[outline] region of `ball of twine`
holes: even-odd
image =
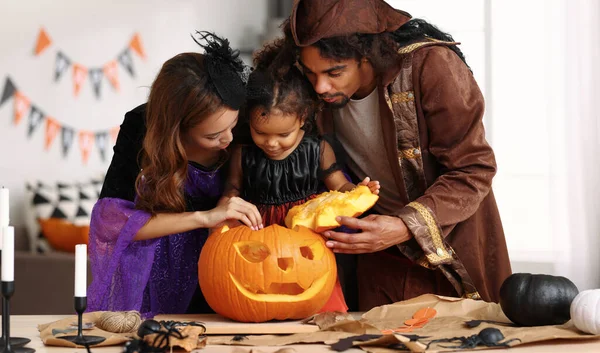
[[[116,333],[128,333],[137,331],[137,330],[141,323],[141,318],[139,312],[135,311],[128,311],[124,312],[123,311],[119,312],[107,312],[103,313],[96,324],[97,327],[105,331]]]

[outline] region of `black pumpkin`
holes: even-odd
[[[578,293],[578,289],[573,282],[564,277],[541,274],[515,273],[508,277],[503,283],[500,289],[500,304],[503,311],[510,320],[521,326],[538,326],[563,324],[570,319],[570,305]]]

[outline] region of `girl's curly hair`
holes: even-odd
[[[294,49],[289,47],[284,39],[277,39],[264,47],[254,55],[254,64],[255,68],[249,77],[246,89],[246,102],[243,112],[243,124],[248,124],[251,111],[259,106],[267,112],[277,109],[285,114],[292,115],[304,120],[304,129],[312,133],[314,128],[313,119],[318,99],[310,83],[295,64],[295,54]],[[242,134],[239,138],[246,137],[244,131],[238,130],[238,134]],[[246,130],[247,126],[243,126],[242,130]]]

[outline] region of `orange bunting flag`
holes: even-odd
[[[82,159],[84,164],[86,164],[87,163],[92,146],[94,137],[94,133],[93,132],[85,131],[80,131],[79,134],[79,143],[82,154]]]
[[[24,114],[29,110],[30,106],[30,100],[20,92],[16,91],[14,95],[14,121],[13,121],[15,125],[18,125]]]
[[[51,44],[51,40],[44,28],[41,28],[39,32],[36,44],[35,50],[34,52],[36,56],[40,54]]]
[[[112,85],[115,90],[119,91],[119,83],[117,67],[117,61],[115,60],[111,60],[111,61],[104,65],[103,70],[104,73],[107,78]]]
[[[81,65],[77,64],[73,64],[73,73],[74,91],[74,95],[77,96],[86,78],[87,74],[87,69]]]
[[[52,144],[56,136],[61,129],[61,127],[59,123],[54,119],[50,117],[47,117],[46,122],[45,146],[45,149],[48,150]]]
[[[146,57],[141,41],[140,37],[138,33],[135,33],[129,44],[130,48],[139,55],[142,59],[146,60]]]
[[[110,134],[112,142],[115,143],[117,139],[120,128],[121,127],[117,126],[110,129]]]

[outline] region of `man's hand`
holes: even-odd
[[[336,219],[340,224],[353,229],[362,230],[362,232],[353,234],[331,231],[324,232],[323,235],[329,238],[326,242],[326,246],[330,248],[336,253],[346,253],[350,254],[371,253],[383,250],[387,248],[409,240],[412,236],[405,224],[400,218],[392,216],[376,215],[370,215],[361,219],[349,217],[337,217]]]

